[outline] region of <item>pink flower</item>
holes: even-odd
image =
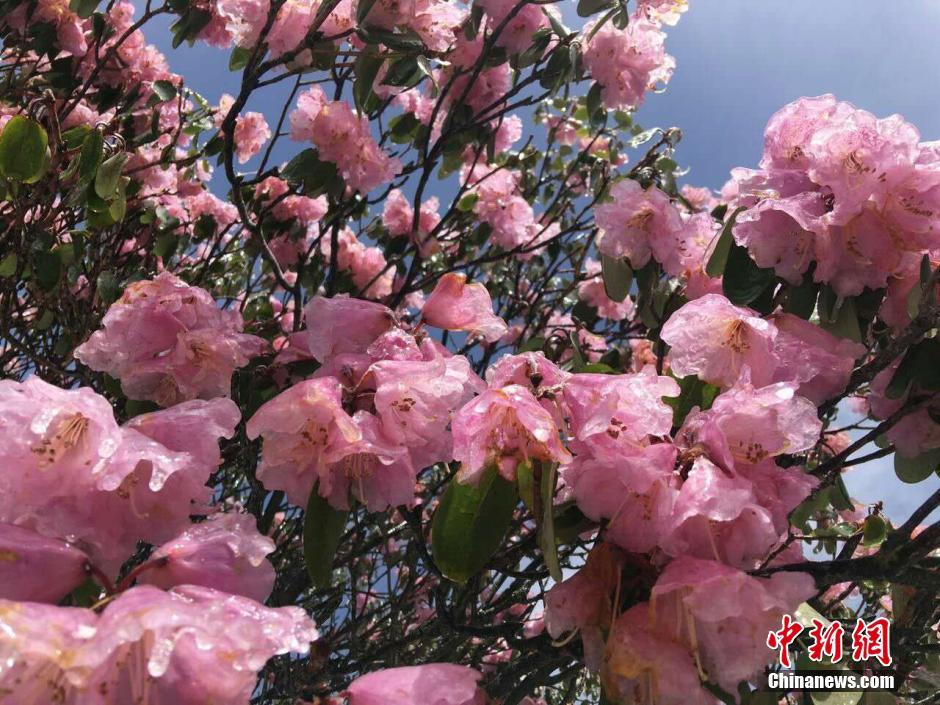
[[[745,367],[749,369],[754,385],[770,382],[773,366],[767,363],[772,360],[772,351],[777,332],[775,327],[748,309],[736,307],[719,294],[709,294],[684,305],[669,318],[661,332],[662,339],[671,346],[669,359],[672,370],[679,377],[694,374],[704,381],[726,387],[737,381]]]
[[[770,319],[778,331],[774,344],[774,354],[776,365],[773,380],[798,384],[797,393],[809,399],[815,404],[821,404],[843,392],[847,386],[856,361],[865,353],[865,346],[843,338],[839,338],[811,323],[791,314],[776,313]]]
[[[816,593],[814,580],[806,573],[778,573],[767,579],[754,578],[739,570],[714,562],[682,557],[669,564],[659,578],[652,591],[651,610],[656,609],[653,621],[660,632],[678,635],[678,639],[695,655],[709,679],[727,690],[734,690],[740,681],[747,680],[759,672],[773,656],[766,647],[767,633],[779,626],[781,615],[792,613],[800,604]]]
[[[290,115],[291,139],[298,141],[312,141],[317,148],[321,159],[336,164],[346,183],[355,190],[367,192],[389,181],[401,171],[402,166],[399,160],[390,157],[384,153],[371,135],[367,118],[358,118],[346,101],[329,101],[320,86],[313,86],[299,97],[297,107]]]
[[[638,603],[617,618],[608,638],[601,677],[607,696],[624,702],[653,703],[660,705],[711,705],[715,698],[702,687],[693,655],[668,632],[655,624],[653,609],[649,603]]]
[[[678,450],[669,443],[659,443],[619,455],[608,453],[595,456],[588,452],[580,452],[572,462],[562,468],[561,474],[574,499],[583,513],[593,520],[609,519],[605,539],[630,552],[645,553],[662,544],[675,527],[674,510],[678,486],[674,471]]]
[[[258,479],[269,489],[283,490],[292,504],[305,507],[314,484],[320,480],[319,492],[323,496],[330,496],[332,476],[329,467],[355,451],[356,446],[362,439],[362,430],[342,407],[342,391],[339,383],[334,377],[323,377],[296,384],[261,406],[247,424],[246,433],[250,439],[263,437],[262,458],[257,473]]]
[[[204,522],[193,525],[175,538],[156,549],[147,562],[151,565],[141,574],[141,582],[167,589],[182,584],[199,585],[232,594],[242,595],[263,603],[273,590],[275,576],[274,567],[264,558],[275,550],[275,542],[257,532],[254,517],[233,512],[214,514]]]
[[[614,201],[598,205],[595,210],[596,221],[602,232],[597,248],[604,254],[614,258],[627,257],[634,268],[643,267],[649,260],[651,255],[661,249],[665,251],[681,232],[684,226],[678,211],[665,193],[654,187],[644,190],[637,181],[626,179],[613,184],[610,194]]]
[[[45,602],[55,604],[86,580],[87,576],[85,567],[89,559],[83,552],[61,540],[48,538],[33,531],[6,523],[0,523],[0,600],[28,600],[32,602]]]
[[[374,404],[385,435],[407,446],[416,467],[425,467],[451,459],[452,445],[450,426],[454,413],[484,386],[464,357],[455,356],[427,361],[380,361],[369,367],[369,373],[375,381]]]
[[[406,2],[399,0],[378,0],[370,9],[366,16],[369,23],[388,30],[400,27],[411,29],[418,35],[429,49],[440,52],[447,51],[455,41],[457,33],[466,16],[466,10],[446,0],[410,0]]]
[[[243,325],[241,314],[236,309],[220,310],[211,295],[203,289],[189,285],[165,271],[152,280],[139,281],[129,285],[120,299],[111,306],[102,321],[102,327],[74,351],[75,357],[90,368],[107,373],[120,379],[124,393],[131,399],[151,399],[165,407],[190,399],[229,396],[232,372],[263,352],[266,345],[262,339],[241,332]]]
[[[482,674],[472,669],[458,665],[442,663],[433,663],[419,666],[403,667],[381,670],[361,676],[352,682],[345,693],[350,705],[484,705],[487,701],[486,694],[477,684]]]
[[[593,671],[599,670],[603,656],[604,634],[609,628],[615,609],[614,596],[625,562],[623,554],[609,543],[598,543],[591,551],[584,566],[574,575],[552,587],[545,595],[545,628],[553,639],[559,639],[575,629],[579,630],[585,653],[585,664]]]
[[[235,152],[239,163],[244,164],[261,151],[262,147],[271,137],[271,132],[263,114],[250,111],[244,113],[237,118],[233,138],[235,146]]]
[[[613,375],[585,373],[572,375],[565,385],[563,393],[572,435],[593,448],[605,447],[614,448],[615,454],[625,448],[647,445],[651,436],[668,436],[672,427],[673,413],[662,397],[676,397],[680,392],[678,384],[670,377],[656,375],[653,369],[637,374]]]
[[[506,251],[529,245],[537,233],[537,225],[532,207],[522,195],[519,183],[520,173],[504,168],[497,169],[484,166],[479,166],[466,175],[466,183],[472,186],[472,191],[478,198],[474,208],[474,213],[481,222],[486,223],[492,228],[494,240]]]
[[[631,318],[634,312],[634,306],[632,300],[628,297],[621,302],[616,302],[608,298],[601,273],[601,266],[596,260],[588,259],[585,263],[585,271],[590,276],[578,284],[578,293],[582,301],[595,308],[599,317],[617,321]]]
[[[465,331],[488,342],[497,342],[508,330],[506,323],[492,312],[492,301],[486,287],[479,283],[467,284],[465,274],[449,273],[441,277],[422,309],[422,317],[428,325],[454,331]]]
[[[511,54],[518,54],[524,51],[532,45],[533,34],[540,28],[550,26],[545,12],[555,9],[550,7],[544,8],[538,5],[524,5],[506,25],[502,30],[496,41],[497,46],[505,47]],[[479,0],[477,4],[485,11],[490,20],[490,27],[493,32],[504,22],[509,13],[517,4],[516,0]]]
[[[364,353],[371,343],[384,333],[392,328],[395,323],[394,313],[383,305],[343,295],[327,298],[318,295],[313,297],[304,308],[304,318],[308,329],[303,333],[310,355],[325,365],[331,358],[344,353]]]
[[[601,87],[604,104],[609,108],[632,109],[641,106],[646,91],[668,82],[675,67],[675,60],[664,51],[665,35],[658,25],[635,13],[626,28],[620,30],[609,21],[589,39],[584,50],[584,65]],[[584,36],[589,36],[595,23],[590,21],[584,28]]]
[[[528,390],[516,385],[487,390],[460,409],[452,422],[454,441],[453,457],[461,463],[460,479],[476,483],[487,466],[495,466],[506,479],[515,480],[517,464],[531,460],[567,462],[571,456],[561,443],[555,421]]]
[[[148,586],[138,586],[118,595],[99,616],[90,609],[51,607],[32,603],[0,602],[0,629],[11,637],[4,644],[5,669],[0,674],[0,688],[15,702],[61,702],[112,705],[143,701],[201,705],[209,700],[220,705],[240,705],[248,701],[256,685],[257,671],[273,656],[290,652],[305,653],[319,634],[301,607],[266,608],[252,600],[197,586],[182,586],[167,592]],[[39,671],[47,675],[42,678],[32,677]]]
[[[818,419],[816,405],[807,399],[796,395],[793,384],[779,383],[757,389],[744,381],[719,395],[708,411],[696,413],[687,418],[685,427],[699,427],[703,424],[714,424],[725,443],[718,455],[728,452],[735,462],[755,464],[767,458],[785,454],[794,454],[811,448],[818,442],[822,429],[822,422]]]

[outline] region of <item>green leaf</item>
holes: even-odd
[[[412,56],[406,56],[396,61],[390,65],[382,81],[383,85],[402,87],[412,87],[424,76],[423,72],[419,69],[417,58]]]
[[[177,90],[174,84],[167,80],[158,80],[152,83],[152,88],[154,92],[159,98],[161,102],[167,102],[173,99],[177,96]]]
[[[880,545],[885,539],[887,535],[888,526],[884,519],[879,516],[871,515],[866,518],[864,523],[862,544],[867,547]]]
[[[460,482],[455,477],[449,484],[434,515],[432,526],[432,552],[434,560],[443,575],[452,581],[462,584],[474,575],[482,571],[490,558],[501,545],[509,527],[518,499],[515,485],[501,477],[495,467],[490,467],[483,474],[477,486]]]
[[[814,282],[811,271],[805,274],[802,282],[798,286],[789,285],[787,293],[787,300],[785,306],[786,311],[807,320],[811,317],[815,309],[820,287],[818,283]]]
[[[843,299],[839,298],[829,286],[820,288],[818,303],[818,311],[820,322],[820,327],[836,336],[861,343],[862,337],[855,300],[853,298]]]
[[[898,453],[894,454],[894,467],[897,477],[902,481],[909,484],[916,484],[926,479],[940,467],[940,448],[933,448],[913,458],[909,458]]]
[[[739,213],[746,208],[740,207],[733,212],[724,225],[720,234],[714,250],[706,266],[705,271],[708,276],[713,277],[719,277],[724,273],[732,245],[734,242],[732,230]]]
[[[940,358],[940,340],[932,337],[921,341],[908,350],[894,374],[886,390],[886,396],[893,399],[901,399],[912,386],[925,391],[940,391],[940,366],[938,362]]]
[[[18,260],[16,253],[11,253],[0,261],[0,277],[4,278],[8,278],[14,275],[16,271]]]
[[[228,67],[230,71],[238,71],[246,67],[252,54],[252,50],[241,47],[235,47],[232,52],[229,59]]]
[[[311,492],[305,511],[303,531],[303,550],[305,565],[314,587],[327,587],[331,584],[333,561],[347,522],[348,511],[334,509],[319,493],[316,484]]]
[[[95,192],[101,199],[110,199],[114,194],[118,186],[123,168],[129,156],[127,153],[120,152],[103,161],[98,168],[95,176],[94,187]]]
[[[572,368],[575,372],[579,372],[586,366],[587,362],[584,354],[576,331],[569,332],[569,340],[572,346],[573,358],[573,364]]]
[[[554,498],[557,479],[557,464],[549,462],[542,465],[540,494],[541,492],[542,515],[539,519],[540,523],[539,534],[539,545],[547,568],[552,579],[559,583],[563,578],[557,553],[554,518]]]
[[[61,136],[63,144],[67,150],[72,150],[77,149],[81,146],[88,135],[93,129],[87,125],[83,124],[64,131]]]
[[[527,509],[534,513],[536,507],[535,496],[535,487],[533,467],[531,462],[527,461],[518,465],[517,470],[517,485],[519,495]]]
[[[39,123],[22,115],[17,115],[10,119],[0,134],[0,174],[13,181],[25,183],[34,183],[42,177],[48,165],[46,153],[48,142],[48,135]]]
[[[92,16],[97,8],[98,0],[70,0],[68,8],[82,19],[86,19]]]
[[[86,136],[79,154],[79,179],[81,183],[91,183],[93,180],[101,163],[103,155],[104,139],[102,134],[99,130],[94,129]]]
[[[633,270],[626,258],[614,258],[601,254],[600,256],[603,282],[606,294],[610,299],[616,302],[623,302],[628,295],[633,281]]]
[[[722,286],[725,296],[733,303],[739,305],[746,305],[757,299],[764,290],[773,283],[775,276],[773,270],[758,267],[749,256],[747,249],[732,241],[726,263],[723,272]]]
[[[281,172],[281,177],[293,184],[303,184],[305,193],[310,196],[314,196],[324,192],[339,183],[340,179],[337,168],[333,163],[320,161],[317,150],[310,148],[304,150],[294,157],[284,168]]]
[[[673,409],[673,423],[674,427],[680,427],[688,414],[695,406],[704,411],[711,407],[720,390],[715,386],[704,382],[694,375],[690,375],[677,380],[680,388],[679,397],[663,397],[663,401]]]
[[[58,253],[54,251],[41,251],[36,254],[34,264],[34,274],[36,281],[43,290],[50,291],[55,288],[59,281],[62,268],[62,264]]]
[[[842,477],[840,475],[829,489],[827,499],[835,509],[842,511],[851,511],[855,509],[854,504],[851,499]]]
[[[384,62],[384,58],[376,54],[362,53],[356,61],[355,66],[355,81],[353,87],[353,95],[356,105],[362,113],[369,112],[370,104],[370,98],[374,96],[373,88],[378,74]]]
[[[617,3],[613,0],[579,0],[577,7],[577,14],[581,17],[588,17],[603,10],[613,7]]]

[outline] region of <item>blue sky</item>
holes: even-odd
[[[685,135],[676,156],[678,162],[692,169],[685,182],[719,189],[733,166],[755,166],[760,157],[764,125],[775,110],[800,96],[832,93],[880,116],[898,112],[920,129],[924,140],[940,139],[940,46],[936,36],[940,21],[940,2],[925,0],[690,0],[690,9],[676,27],[670,28],[667,49],[677,60],[677,70],[665,94],[648,96],[637,120],[645,127],[679,126]],[[239,78],[227,70],[228,53],[202,45],[170,50],[169,34],[153,24],[147,34],[167,55],[173,70],[185,76],[188,83],[213,103],[224,92],[236,93]],[[936,476],[915,486],[905,486],[895,478],[889,457],[852,470],[845,477],[851,493],[863,503],[884,499],[889,516],[901,522],[940,481]],[[576,24],[575,0],[561,0],[560,5],[570,25]],[[248,106],[274,116],[259,103]]]

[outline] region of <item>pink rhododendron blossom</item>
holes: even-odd
[[[678,483],[674,471],[678,450],[670,444],[660,443],[636,450],[627,455],[579,453],[569,465],[562,467],[561,475],[582,512],[593,520],[610,519],[604,538],[626,550],[638,553],[648,552],[663,543],[675,526],[674,514]]]
[[[242,705],[248,701],[256,685],[256,673],[270,657],[290,652],[305,653],[319,634],[305,612],[297,607],[267,608],[249,599],[195,586],[177,587],[167,593],[151,586],[141,586],[125,591],[108,604],[101,616],[89,609],[47,606],[26,602],[0,601],[0,628],[11,637],[2,645],[5,667],[0,674],[0,688],[16,702],[100,703],[106,705],[140,702],[200,705],[208,698],[220,705]]]
[[[646,264],[654,252],[669,245],[683,229],[683,223],[679,213],[666,194],[655,187],[645,189],[635,181],[628,179],[616,183],[611,189],[612,202],[600,204],[595,210],[596,221],[602,232],[597,247],[602,253],[614,258],[625,257],[629,259],[632,266],[638,268]]]
[[[453,420],[454,458],[462,463],[460,477],[465,481],[476,483],[487,467],[494,465],[505,478],[515,480],[517,464],[531,460],[566,462],[571,456],[561,443],[555,421],[528,390],[518,385],[510,385],[499,389],[487,390],[460,409]]]
[[[614,596],[625,562],[623,554],[611,544],[599,543],[590,552],[584,566],[572,576],[551,588],[545,595],[545,628],[554,639],[559,639],[575,629],[579,630],[585,650],[585,661],[590,669],[596,671],[600,668],[604,645],[604,633],[609,627],[614,611]]]
[[[466,9],[445,0],[409,0],[405,2],[398,0],[379,0],[370,6],[366,18],[370,24],[389,30],[399,27],[409,29],[415,32],[430,50],[444,52],[455,42],[457,32],[466,15]]]
[[[317,148],[321,159],[335,164],[348,185],[354,189],[367,192],[390,180],[399,173],[402,167],[401,162],[386,155],[372,137],[367,119],[357,117],[346,101],[329,101],[320,86],[313,86],[298,98],[297,108],[289,115],[291,138],[296,141],[312,141]]]
[[[492,297],[482,283],[467,283],[465,274],[449,273],[442,276],[422,308],[422,317],[428,325],[454,331],[465,331],[488,342],[496,342],[507,332],[508,328],[505,322],[493,313]]]
[[[250,439],[263,437],[262,458],[256,476],[269,489],[282,489],[293,504],[304,507],[315,483],[320,480],[320,494],[329,497],[331,477],[330,466],[355,451],[356,446],[362,439],[362,431],[349,414],[342,408],[342,390],[338,381],[331,377],[323,377],[296,384],[261,406],[247,424],[246,433]]]
[[[882,119],[828,95],[796,100],[773,115],[766,128],[764,152],[760,171],[735,169],[725,192],[732,204],[749,208],[738,216],[733,235],[759,266],[772,268],[791,284],[798,284],[814,262],[813,280],[830,285],[840,297],[856,296],[866,289],[884,288],[924,252],[937,248],[940,205],[935,153],[920,138],[918,131],[896,114]]]
[[[813,579],[808,574],[784,572],[775,574],[770,579],[760,579],[719,563],[688,558],[679,558],[668,565],[653,588],[651,599],[651,611],[655,610],[655,625],[663,632],[676,635],[695,656],[709,679],[725,689],[734,689],[740,681],[748,679],[758,673],[773,656],[765,646],[768,632],[779,627],[781,615],[793,613],[800,603],[817,593]]]
[[[345,692],[350,705],[483,705],[487,702],[486,693],[476,684],[482,674],[472,669],[458,665],[442,663],[432,663],[419,666],[403,667],[381,670],[361,676],[352,682]]]
[[[9,524],[0,523],[0,599],[56,603],[87,579],[86,567],[88,557],[81,551],[62,540],[49,538],[30,530]]]
[[[456,356],[431,360],[399,361],[388,360],[375,363],[368,369],[375,382],[374,404],[386,436],[406,445],[416,466],[425,467],[450,459],[452,451],[451,433],[448,428],[455,412],[476,392],[482,391],[483,384],[473,371],[465,358]]]
[[[585,36],[591,36],[584,50],[584,66],[601,86],[603,101],[608,108],[631,109],[641,106],[646,92],[668,82],[675,67],[675,61],[664,49],[665,35],[657,24],[635,14],[625,29],[619,29],[611,22],[607,22],[595,33],[593,21],[584,27]]]
[[[189,399],[228,396],[233,372],[264,350],[265,344],[262,339],[242,333],[243,322],[240,313],[233,309],[220,309],[210,294],[203,289],[189,285],[166,271],[155,278],[130,284],[120,299],[111,306],[102,321],[102,327],[74,351],[75,357],[92,369],[105,372],[121,380],[123,390],[130,398],[154,400],[164,407]]]
[[[625,702],[652,703],[659,705],[711,705],[715,698],[702,687],[694,656],[668,632],[655,625],[651,606],[647,603],[638,603],[616,618],[607,641],[601,677],[608,696]]]
[[[141,574],[141,582],[167,589],[177,585],[201,585],[232,594],[242,595],[263,603],[273,588],[275,577],[274,568],[265,557],[276,549],[271,539],[258,533],[253,517],[232,512],[211,515],[205,522],[194,525],[169,542],[157,548],[148,559],[149,567]]]
[[[769,318],[778,331],[773,348],[776,361],[774,380],[798,383],[797,393],[818,405],[844,391],[849,381],[856,360],[860,359],[865,351],[865,346],[843,338],[839,338],[817,326],[794,315],[785,313],[778,313]]]
[[[321,363],[325,363],[331,358],[343,353],[364,353],[370,344],[394,325],[395,317],[392,311],[383,305],[342,295],[331,298],[313,296],[304,308],[304,317],[307,329],[304,334],[309,352]]]
[[[661,334],[662,339],[671,346],[669,357],[671,368],[677,376],[696,375],[704,381],[721,386],[730,386],[738,380],[744,367],[749,368],[752,382],[756,385],[770,381],[772,368],[768,366],[777,332],[774,326],[748,309],[739,308],[720,295],[709,294],[686,304],[672,315],[663,327]]]
[[[554,10],[551,6],[544,7],[536,4],[530,5],[523,5],[507,23],[506,18],[518,3],[514,0],[478,0],[477,4],[485,11],[490,20],[490,24],[493,31],[506,22],[496,41],[497,46],[505,47],[510,53],[517,54],[522,52],[531,46],[534,33],[543,27],[549,27],[549,22],[545,12]]]
[[[676,397],[680,392],[678,384],[670,377],[656,375],[652,369],[638,374],[612,376],[603,374],[583,373],[573,375],[566,383],[563,392],[572,434],[578,440],[594,446],[604,446],[620,448],[646,445],[650,436],[668,436],[672,426],[673,410],[663,401],[663,397]]]
[[[785,453],[792,454],[811,449],[818,441],[823,424],[818,418],[815,404],[796,394],[792,384],[779,383],[756,389],[746,382],[737,385],[719,395],[709,410],[687,418],[687,425],[714,424],[727,444],[726,448],[735,461],[753,464]]]
[[[585,271],[590,276],[578,285],[578,292],[582,301],[597,309],[598,316],[616,321],[627,319],[632,317],[634,310],[634,306],[632,301],[628,296],[621,302],[612,301],[607,295],[602,276],[600,263],[595,260],[590,259],[585,262]]]

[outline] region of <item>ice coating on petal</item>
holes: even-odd
[[[163,406],[169,406],[189,399],[229,396],[232,372],[264,351],[267,344],[260,338],[242,333],[243,319],[236,309],[220,309],[210,294],[202,288],[190,286],[167,271],[152,279],[136,282],[128,286],[121,298],[111,306],[102,321],[102,327],[74,351],[75,357],[90,368],[107,373],[121,380],[123,392],[130,398],[152,400]]]
[[[85,566],[89,558],[82,552],[64,541],[46,537],[27,529],[0,522],[0,599],[56,603],[86,580]]]
[[[779,627],[781,615],[792,613],[800,604],[816,593],[815,581],[806,573],[780,572],[767,579],[754,578],[739,570],[719,563],[682,556],[671,562],[660,576],[652,592],[651,603],[654,607],[656,625],[660,630],[681,634],[680,638],[690,651],[694,649],[709,679],[724,688],[734,689],[738,683],[757,674],[773,656],[765,647],[768,631]]]
[[[685,646],[670,637],[670,633],[655,625],[651,606],[647,603],[639,603],[620,615],[615,622],[607,641],[603,669],[601,675],[607,694],[626,702],[631,698],[640,703],[655,702],[659,705],[711,705],[715,698],[702,687],[694,657]]]
[[[199,586],[181,586],[166,592],[147,585],[130,588],[108,605],[98,621],[96,634],[75,656],[76,666],[90,674],[85,680],[89,692],[106,692],[117,702],[133,702],[135,695],[148,688],[156,702],[171,702],[183,705],[200,705],[208,700],[221,705],[242,705],[249,699],[256,684],[257,672],[271,656],[290,652],[307,653],[310,642],[318,638],[317,630],[304,612],[298,607],[267,608],[250,599]]]
[[[422,665],[381,670],[361,676],[351,683],[346,692],[350,705],[486,705],[486,694],[477,684],[482,674],[464,666],[442,663],[433,663]]]
[[[476,483],[488,464],[495,465],[504,477],[514,480],[518,463],[533,459],[565,463],[571,456],[561,443],[557,426],[550,413],[544,409],[527,389],[517,385],[510,385],[499,389],[489,389],[469,402],[459,410],[453,420],[454,458],[462,463],[460,477],[464,481]]]
[[[220,461],[218,437],[231,437],[240,414],[232,400],[220,398],[209,401],[196,400],[135,418],[123,427],[117,427],[108,401],[89,389],[61,390],[33,377],[24,383],[0,382],[0,406],[5,412],[0,423],[0,455],[20,472],[6,474],[0,484],[0,521],[22,525],[51,538],[68,540],[87,553],[98,567],[114,575],[141,539],[160,544],[189,524],[189,515],[204,508],[212,493],[205,483]]]
[[[247,424],[246,431],[249,438],[263,437],[262,457],[256,476],[269,489],[282,489],[293,504],[304,507],[314,484],[319,478],[321,495],[328,496],[330,492],[329,466],[355,451],[356,444],[362,440],[362,432],[342,406],[342,391],[339,383],[334,377],[324,377],[297,383],[261,406]]]
[[[663,401],[663,397],[676,397],[680,392],[678,384],[670,377],[658,375],[649,368],[638,374],[611,375],[584,373],[572,375],[565,384],[563,394],[572,434],[580,441],[595,445],[611,446],[624,444],[633,446],[644,445],[650,436],[668,436],[672,426],[672,409]]]
[[[669,360],[672,371],[678,376],[697,375],[701,380],[723,387],[732,386],[739,378],[744,367],[749,368],[752,381],[755,385],[769,383],[774,366],[772,355],[773,345],[777,332],[774,326],[748,309],[735,306],[719,294],[709,294],[685,304],[668,319],[661,332],[662,339],[670,345]]]
[[[422,318],[429,325],[454,331],[465,331],[473,335],[478,335],[488,342],[498,341],[508,330],[506,323],[493,313],[492,300],[485,286],[479,283],[467,284],[465,275],[454,273],[447,273],[440,279],[422,309]]]
[[[383,305],[343,295],[328,298],[317,295],[313,297],[304,308],[304,315],[306,328],[304,332],[307,348],[316,360],[325,364],[332,358],[343,353],[364,353],[378,337],[392,328],[395,320],[393,312]]]
[[[275,577],[274,568],[265,557],[276,549],[274,542],[257,531],[254,517],[233,512],[211,515],[206,521],[193,525],[169,542],[157,548],[148,560],[155,565],[142,574],[141,582],[167,589],[177,585],[189,584],[209,587],[232,594],[244,595],[260,602],[265,601],[273,588]]]

